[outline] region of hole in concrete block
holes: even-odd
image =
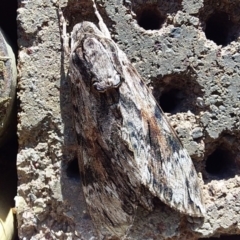
[[[67,176],[70,178],[79,180],[80,178],[80,174],[79,169],[78,160],[79,159],[75,158],[73,160],[69,162],[66,170]]]
[[[93,3],[92,1],[68,1],[68,5],[63,9],[63,14],[68,23],[67,32],[71,32],[74,26],[79,23],[83,21],[89,21],[95,23],[98,27],[98,20],[94,12]],[[111,33],[111,28],[114,24],[110,19],[105,11],[105,7],[104,4],[99,5],[96,2],[97,8],[105,23],[110,31]]]
[[[197,113],[200,109],[196,103],[198,97],[202,96],[201,88],[197,82],[191,77],[184,75],[180,75],[166,76],[160,79],[153,80],[153,94],[155,98],[161,107],[163,111],[168,113],[175,114],[179,112],[187,112],[189,109],[193,113]]]
[[[216,12],[210,16],[206,22],[206,26],[205,33],[207,38],[213,41],[218,45],[222,45],[225,46],[230,42],[230,36],[231,28],[233,24],[231,20],[230,21],[230,17],[227,13],[223,12]]]
[[[160,29],[165,19],[165,18],[161,16],[160,12],[156,9],[152,8],[146,8],[148,9],[144,9],[141,13],[137,14],[137,19],[139,26],[140,26],[146,30],[155,30]]]
[[[68,24],[67,28],[67,32],[71,32],[73,28],[76,24],[81,22],[84,21],[88,21],[92,22],[97,23],[96,16],[95,18],[94,12],[91,1],[69,1],[67,6],[62,10],[63,12],[64,18],[67,20]]]
[[[226,149],[221,145],[213,152],[213,153],[209,155],[206,161],[206,171],[210,174],[220,178],[225,178],[234,177],[235,173],[236,164],[235,163],[235,158],[233,154],[233,153]]]
[[[184,92],[183,92],[179,89],[173,89],[175,88],[171,89],[162,93],[162,94],[160,97],[159,102],[161,107],[164,112],[173,113],[174,113],[178,110],[177,109],[181,108],[182,102],[186,96],[185,96]]]
[[[139,26],[146,30],[156,30],[160,29],[166,20],[168,15],[173,14],[174,14],[183,7],[181,5],[182,1],[173,1],[157,0],[155,1],[131,1],[131,5],[125,3],[127,2],[126,0],[124,5],[128,8],[130,12],[133,11],[136,15],[136,19]]]
[[[213,0],[209,1],[210,0],[204,0],[204,6],[199,13],[199,17],[203,25],[203,31],[205,32],[206,38],[213,41],[218,45],[226,46],[233,41],[237,40],[240,35],[240,14],[239,16],[240,6],[239,1],[234,1],[228,2],[230,1],[217,2]]]

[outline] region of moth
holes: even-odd
[[[133,223],[136,210],[139,205],[149,210],[153,210],[153,198],[156,197],[172,208],[184,214],[197,217],[204,217],[205,209],[197,174],[190,158],[157,102],[145,84],[142,78],[123,52],[111,38],[100,18],[99,24],[102,32],[92,22],[83,22],[74,26],[71,38],[71,47],[69,67],[74,115],[74,122],[78,145],[78,156],[80,171],[83,182],[83,190],[90,215],[100,235],[111,235],[124,239]]]

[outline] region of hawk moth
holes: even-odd
[[[101,31],[92,22],[83,22],[74,26],[71,38],[71,47],[69,71],[72,87],[72,98],[74,114],[74,122],[78,145],[78,155],[80,172],[83,182],[83,190],[90,215],[98,231],[102,234],[112,234],[121,239],[125,237],[133,222],[136,209],[140,205],[150,210],[153,209],[153,198],[156,197],[169,206],[184,214],[199,217],[203,216],[205,211],[197,174],[191,159],[178,138],[158,104],[140,76],[125,54],[112,39]]]

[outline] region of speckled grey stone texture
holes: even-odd
[[[135,223],[129,235],[129,239],[195,239],[224,234],[240,234],[240,219],[239,215],[240,193],[239,163],[240,159],[239,143],[240,57],[240,40],[238,40],[240,25],[240,1],[188,0],[148,0],[102,0],[96,2],[113,38],[127,55],[152,90],[154,95],[168,115],[169,119],[192,158],[201,179],[207,212],[205,219],[192,219],[181,215],[157,201],[154,213],[149,213],[142,209],[138,211]],[[18,130],[19,140],[18,169],[19,179],[17,203],[18,211],[19,237],[27,239],[94,239],[94,229],[88,216],[81,189],[81,181],[75,171],[76,145],[72,127],[69,85],[66,75],[67,71],[67,60],[61,48],[60,28],[58,14],[58,0],[39,0],[37,1],[19,1],[18,19],[20,48],[18,65],[19,71],[19,84],[18,97],[20,101]],[[82,1],[70,0],[61,3],[64,15],[69,23],[69,33],[75,24],[84,20],[97,22],[90,0]],[[146,30],[139,25],[150,26],[158,27],[153,30]],[[217,24],[225,33],[218,35]],[[157,22],[145,23],[152,16]],[[216,32],[212,42],[212,32]]]

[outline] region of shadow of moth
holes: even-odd
[[[109,36],[101,31],[91,22],[83,22],[74,26],[71,39],[71,47],[69,71],[72,85],[72,98],[74,113],[74,121],[78,144],[78,156],[81,176],[83,181],[83,190],[90,215],[100,235],[112,234],[123,240],[133,222],[136,209],[140,205],[150,210],[154,209],[152,201],[155,196],[169,206],[186,215],[202,217],[205,211],[197,174],[191,159],[178,138],[161,109],[138,73],[125,54]]]

